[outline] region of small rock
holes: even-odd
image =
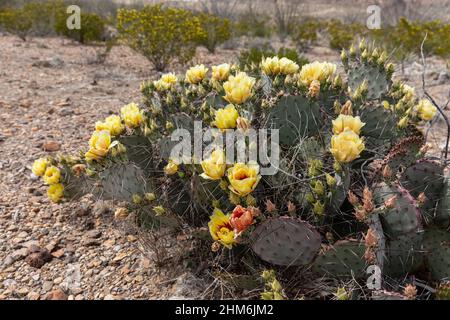
[[[96,239],[101,237],[102,233],[100,230],[91,230],[85,233],[85,237],[88,238]]]
[[[43,284],[42,290],[46,292],[52,289],[53,287],[53,282],[51,281],[45,281]]]
[[[61,284],[63,282],[63,278],[61,277],[56,277],[58,278],[54,279],[53,283],[57,285]]]
[[[46,300],[67,300],[68,298],[68,296],[60,289],[56,289],[47,294],[45,301]]]
[[[48,152],[52,152],[60,150],[60,144],[57,142],[53,141],[50,141],[43,143],[42,148],[43,150]]]
[[[16,261],[20,260],[24,258],[28,255],[28,249],[26,248],[21,248],[21,249],[14,251],[11,256],[14,261]]]
[[[46,263],[51,261],[53,257],[52,256],[49,252],[49,251],[45,249],[41,249],[41,250],[30,254],[26,259],[25,261],[31,266],[35,268],[40,268]]]
[[[52,252],[51,255],[56,258],[60,258],[64,255],[65,251],[64,248],[60,248],[62,249],[59,249],[55,251]]]
[[[100,241],[96,239],[88,238],[86,238],[82,240],[82,244],[85,246],[98,246],[100,245]]]
[[[27,296],[27,299],[30,300],[39,300],[40,296],[39,293],[35,292],[31,291],[33,292],[29,292]]]

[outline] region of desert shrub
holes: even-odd
[[[365,28],[364,26],[358,23],[346,24],[338,20],[332,20],[328,23],[327,30],[329,38],[329,47],[336,50],[340,50],[344,48],[348,48],[354,39],[364,32]]]
[[[231,36],[230,25],[230,21],[227,19],[221,18],[212,14],[200,13],[198,16],[200,23],[206,34],[206,36],[201,39],[200,44],[204,45],[212,54],[215,50],[216,46],[228,40]]]
[[[11,33],[16,35],[25,41],[27,36],[32,29],[33,23],[27,12],[22,9],[5,9],[0,12],[0,27],[4,30]]]
[[[28,35],[33,35],[42,36],[54,34],[55,20],[56,22],[58,16],[64,12],[65,8],[64,2],[61,0],[49,0],[41,2],[31,2],[27,3],[21,7],[3,9],[0,13],[0,26],[5,30],[20,37],[21,39],[25,40]]]
[[[285,57],[297,63],[300,67],[305,64],[308,63],[308,59],[301,55],[294,49],[286,48],[282,47],[277,51],[268,45],[264,45],[262,48],[253,47],[248,50],[242,51],[239,56],[239,64],[241,69],[246,69],[251,68],[260,64],[263,58],[268,57],[277,56],[280,58]]]
[[[405,18],[401,18],[397,25],[388,27],[387,29],[377,30],[373,30],[370,34],[371,39],[375,41],[378,46],[382,47],[387,51],[392,53],[391,55],[394,60],[399,62],[403,72],[405,63],[414,55],[420,56],[421,52],[421,43],[427,34],[427,38],[424,44],[423,51],[425,55],[436,55],[445,59],[450,56],[450,24],[446,24],[438,20],[424,22],[414,21],[410,21]]]
[[[148,60],[152,62],[157,70],[164,70],[172,61],[176,60],[181,63],[186,63],[192,59],[195,54],[196,45],[206,36],[198,17],[194,16],[192,12],[186,10],[173,8],[164,9],[159,5],[154,6],[146,6],[142,10],[128,9],[119,9],[117,18],[119,34],[129,46],[138,52],[144,55]]]
[[[273,29],[270,23],[270,19],[268,17],[260,16],[251,16],[250,18],[247,16],[243,16],[235,22],[233,28],[235,35],[239,36],[246,35],[254,37],[271,37]]]
[[[292,39],[299,49],[299,50],[303,51],[307,49],[312,45],[315,44],[318,38],[318,33],[323,27],[319,20],[313,19],[308,19],[295,27],[292,33]]]
[[[83,44],[86,43],[98,41],[101,41],[104,34],[106,23],[104,19],[98,15],[94,13],[86,13],[82,11],[81,14],[81,28],[72,30],[68,29],[66,23],[67,15],[60,15],[55,26],[55,31],[59,34],[75,40]]]

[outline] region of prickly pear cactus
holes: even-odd
[[[307,265],[314,259],[320,248],[321,240],[320,235],[312,226],[305,222],[291,217],[281,217],[277,218],[272,218],[265,221],[258,225],[252,236],[252,248],[255,253],[260,256],[262,260],[277,265],[289,266],[302,265]]]
[[[263,298],[285,298],[288,294],[277,279],[290,280],[288,275],[276,274],[288,268],[300,267],[322,278],[354,279],[364,291],[368,266],[379,267],[382,286],[379,297],[391,297],[382,289],[390,289],[390,281],[401,283],[409,276],[423,277],[425,281],[438,281],[449,276],[448,226],[449,222],[449,178],[444,179],[445,161],[432,160],[426,153],[425,138],[421,128],[436,115],[436,108],[430,101],[418,99],[412,87],[392,80],[393,68],[384,51],[368,46],[363,40],[358,48],[352,47],[341,55],[346,75],[339,74],[336,64],[318,61],[300,67],[288,58],[265,57],[259,65],[246,72],[231,64],[223,64],[211,67],[200,65],[189,68],[184,75],[169,73],[141,85],[142,101],[123,106],[118,113],[98,122],[87,147],[79,155],[40,159],[33,164],[33,174],[42,177],[52,201],[74,201],[87,194],[129,203],[114,216],[118,219],[134,211],[138,227],[144,232],[169,229],[174,237],[179,231],[193,239],[189,250],[195,251],[194,256],[208,257],[215,263],[200,265],[214,265],[243,279],[253,279],[269,264],[274,271]]]

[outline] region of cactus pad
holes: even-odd
[[[385,273],[391,277],[402,277],[406,274],[412,272],[422,265],[423,261],[423,252],[422,245],[423,233],[413,233],[409,234],[403,235],[389,241],[387,253]]]
[[[317,103],[301,96],[285,96],[287,97],[282,97],[269,113],[267,121],[267,127],[274,129],[279,129],[279,135],[280,143],[286,145],[296,145],[302,137],[314,135],[321,129],[320,120],[320,110]]]
[[[252,247],[253,251],[264,261],[277,265],[289,266],[300,265],[306,265],[312,261],[320,249],[321,239],[319,233],[309,224],[301,220],[289,217],[278,217],[269,219],[260,224],[251,235],[254,240]]]
[[[343,277],[356,277],[358,278],[364,276],[365,272],[366,262],[364,258],[365,247],[364,244],[358,241],[350,241],[344,240],[337,242],[322,254],[318,256],[313,265],[313,271],[324,276]]]
[[[447,227],[450,223],[450,174],[446,176],[442,195],[437,209],[435,213],[435,217],[434,218],[436,223],[445,227]]]
[[[394,207],[389,209],[387,207],[381,215],[381,219],[385,232],[390,238],[394,238],[398,236],[421,230],[422,225],[421,222],[421,214],[417,207],[417,203],[407,190],[399,186],[395,185],[391,187],[383,183],[375,187],[374,197],[375,203],[379,206],[384,205],[384,202],[394,196],[396,196]]]
[[[365,123],[361,130],[363,136],[367,136],[372,138],[381,139],[392,139],[395,137],[395,133],[397,122],[396,118],[394,113],[390,110],[385,109],[380,103],[373,102],[367,103],[360,109],[360,116],[361,120]]]
[[[425,257],[427,265],[431,273],[431,275],[434,280],[439,280],[450,277],[450,232],[444,230],[440,230],[436,228],[428,228],[425,233],[424,238],[424,243]]]

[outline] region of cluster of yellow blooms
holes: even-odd
[[[135,103],[131,103],[121,108],[121,116],[113,115],[106,118],[104,122],[97,122],[95,126],[96,131],[92,135],[89,141],[89,150],[86,152],[85,157],[87,161],[98,161],[102,159],[106,156],[113,145],[112,142],[112,137],[120,134],[126,129],[122,123],[122,119],[126,127],[131,128],[137,128],[144,122],[145,118],[143,113]]]
[[[161,76],[162,77],[158,80],[153,82],[154,85],[157,91],[165,91],[171,89],[177,82],[177,78],[173,73],[169,73]]]
[[[325,62],[321,62],[315,61],[315,62],[304,65],[301,70],[299,76],[299,81],[303,84],[309,87],[313,81],[318,81],[320,84],[331,78],[334,74],[336,70],[336,65],[331,63]]]
[[[425,121],[429,121],[433,119],[436,115],[437,109],[428,99],[424,99],[420,100],[416,108],[417,108],[417,112],[420,118]]]
[[[280,59],[276,56],[274,57],[269,57],[264,59],[261,63],[261,67],[263,72],[267,75],[278,75],[276,74],[290,75],[295,73],[299,70],[299,66],[293,61],[289,59],[284,57]]]
[[[42,176],[45,183],[49,185],[48,189],[47,194],[50,199],[55,202],[59,202],[63,196],[64,192],[64,186],[60,182],[61,177],[61,173],[59,169],[55,166],[51,165],[47,159],[42,158],[35,160],[32,166],[32,171],[34,175],[38,176]]]
[[[341,114],[336,119],[332,121],[333,127],[333,135],[331,139],[331,146],[330,150],[336,160],[341,163],[348,163],[359,157],[360,153],[365,149],[364,141],[359,136],[361,129],[366,123],[361,122],[360,117],[354,117],[350,115],[345,115]]]

